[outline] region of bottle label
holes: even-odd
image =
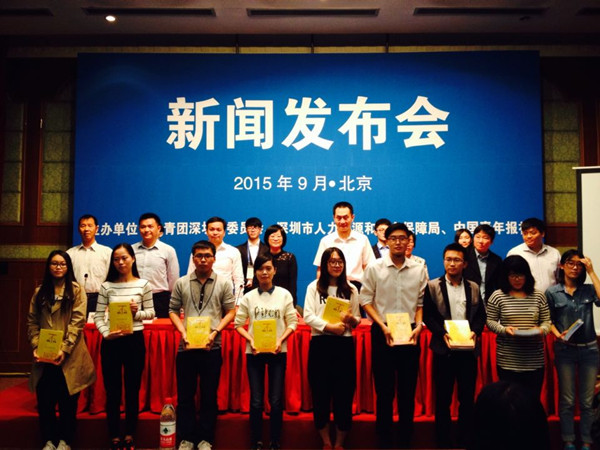
[[[176,444],[176,421],[160,421],[160,448],[175,448]]]

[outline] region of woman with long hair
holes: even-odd
[[[139,409],[139,392],[145,361],[145,346],[143,334],[143,320],[153,319],[155,315],[152,297],[152,290],[148,281],[139,278],[133,247],[126,243],[115,245],[112,251],[110,268],[105,282],[101,284],[94,320],[97,328],[103,337],[101,348],[102,370],[106,395],[106,411],[110,440],[110,449],[134,450],[134,436],[137,425]],[[133,333],[110,329],[110,318],[106,319],[106,311],[112,302],[128,302],[132,316],[133,326]],[[124,380],[125,390],[125,430],[123,440],[120,433],[120,415],[121,387]]]
[[[304,321],[312,328],[308,362],[308,373],[312,394],[314,423],[321,437],[324,449],[341,449],[352,422],[352,402],[356,386],[356,359],[352,331],[360,322],[360,314],[357,288],[346,280],[345,260],[343,252],[338,248],[330,247],[323,252],[320,263],[319,278],[308,285],[304,305]],[[348,309],[339,315],[339,320],[331,323],[322,318],[329,296],[348,301]],[[331,404],[333,408],[335,429],[335,440],[332,446],[330,420]]]
[[[506,258],[500,267],[501,272],[498,279],[500,288],[492,293],[487,304],[487,327],[497,334],[497,370],[499,379],[522,384],[539,399],[544,376],[544,335],[550,331],[551,324],[549,307],[544,294],[534,289],[534,280],[528,262],[522,256],[514,255]]]
[[[469,248],[472,247],[473,241],[473,237],[470,231],[464,228],[463,228],[456,230],[454,240],[454,242],[459,244],[465,248]]]
[[[274,224],[267,228],[264,235],[264,243],[269,246],[269,252],[272,257],[276,272],[273,282],[274,285],[282,287],[291,293],[293,300],[293,305],[297,306],[297,262],[294,254],[283,250],[287,241],[286,232],[280,225]]]
[[[294,308],[291,294],[284,288],[274,285],[273,281],[276,271],[271,254],[258,254],[254,265],[259,287],[245,294],[240,303],[235,319],[235,327],[239,334],[246,339],[247,370],[250,389],[250,415],[251,449],[262,449],[262,417],[264,400],[265,370],[268,366],[268,392],[270,407],[270,449],[280,449],[284,399],[284,385],[287,356],[287,339],[296,330],[298,318]],[[255,344],[255,322],[269,319],[274,320],[275,346],[272,352],[259,352]],[[248,320],[248,330],[244,327]]]
[[[592,446],[593,440],[591,430],[594,419],[594,412],[592,408],[596,378],[598,372],[599,354],[593,316],[593,304],[600,305],[600,280],[594,271],[591,260],[577,250],[571,249],[562,254],[559,269],[558,284],[549,288],[546,292],[553,325],[551,330],[557,338],[554,345],[555,361],[559,384],[559,413],[562,438],[565,444],[565,450],[575,450],[575,430],[574,426],[575,386],[578,380],[580,419],[579,428],[583,450],[589,450]],[[578,329],[568,336],[569,328],[580,321],[582,322]],[[593,284],[584,284],[588,274]]]
[[[68,254],[61,250],[54,250],[48,255],[42,284],[36,290],[31,300],[27,319],[28,337],[33,349],[34,360],[29,386],[36,392],[40,427],[45,450],[70,450],[75,432],[77,405],[79,392],[94,383],[96,376],[93,363],[82,335],[82,331],[85,325],[87,301],[85,291],[76,283],[71,260]],[[62,342],[56,358],[50,361],[38,359],[38,347],[40,340],[40,332],[42,330],[62,331]],[[58,404],[59,416],[57,420],[56,409]]]

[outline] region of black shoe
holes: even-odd
[[[270,446],[270,450],[279,450],[281,449],[281,445],[280,445],[279,441],[271,441]]]
[[[261,450],[263,449],[263,445],[262,441],[257,441],[251,445],[251,450]]]

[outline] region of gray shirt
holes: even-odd
[[[187,317],[207,316],[211,318],[211,329],[216,329],[223,316],[229,311],[235,307],[235,299],[233,295],[231,280],[212,271],[210,276],[203,285],[197,277],[195,271],[176,280],[171,296],[169,307],[169,312],[179,315],[181,307],[184,311],[184,317],[183,324],[187,328]],[[211,349],[220,349],[221,345],[221,335],[218,334]],[[180,341],[179,351],[183,351],[183,341]],[[202,305],[199,304],[202,297]]]

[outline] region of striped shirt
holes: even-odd
[[[105,314],[109,303],[120,301],[125,301],[129,302],[133,299],[137,303],[139,307],[133,319],[133,331],[140,331],[144,329],[142,320],[150,320],[154,318],[155,314],[152,293],[152,288],[147,280],[141,279],[137,279],[129,282],[112,282],[106,281],[101,284],[97,302],[96,312],[94,316],[94,322],[99,332],[105,337],[109,335],[110,320]]]
[[[551,323],[549,307],[543,293],[536,290],[530,295],[524,298],[517,298],[507,294],[500,290],[496,290],[490,297],[487,304],[487,327],[497,334],[497,363],[501,368],[518,372],[535,370],[544,367],[544,341],[542,335],[524,337],[520,336],[511,336],[506,333],[506,327],[510,326],[521,329],[527,329],[535,327],[540,327],[545,335],[550,331]]]

